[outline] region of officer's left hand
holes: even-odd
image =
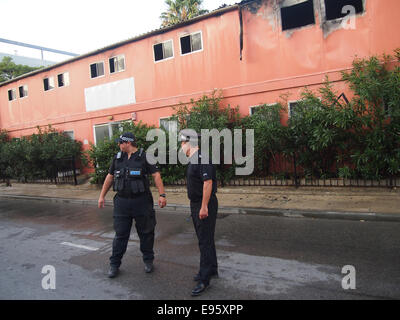
[[[208,208],[206,207],[201,207],[199,214],[199,217],[201,220],[207,218],[208,216]]]
[[[166,206],[166,199],[165,197],[161,197],[160,195],[159,199],[158,204],[160,208],[162,208]]]

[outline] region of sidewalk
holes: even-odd
[[[360,220],[400,221],[400,189],[377,188],[301,187],[297,189],[293,187],[269,187],[248,186],[244,187],[227,187],[218,189],[219,212],[223,214],[261,214],[279,216],[325,218]],[[97,205],[97,202],[101,187],[87,182],[78,186],[66,185],[32,184],[25,184],[12,182],[12,187],[6,187],[5,184],[0,184],[0,198],[33,199],[68,202]],[[166,187],[168,210],[189,212],[189,203],[185,187]],[[111,189],[106,198],[106,205],[111,206],[114,193]],[[157,190],[152,188],[154,199],[158,198]]]

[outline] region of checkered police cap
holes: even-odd
[[[128,142],[132,142],[136,141],[135,136],[130,132],[124,132],[124,133],[120,135],[120,137],[116,139],[116,142],[121,143]]]

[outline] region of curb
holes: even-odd
[[[400,222],[400,214],[361,212],[339,212],[329,211],[307,210],[301,210],[273,208],[257,208],[235,207],[219,207],[218,212],[224,216],[219,218],[223,218],[230,214],[272,216],[294,218],[311,218],[330,219],[349,220]],[[90,205],[97,206],[97,200],[89,199],[64,198],[40,196],[16,195],[0,195],[0,198],[7,199],[35,200],[38,201],[47,201],[55,203],[67,203],[83,205]],[[166,208],[170,211],[183,212],[190,212],[190,205],[172,204],[167,204]],[[105,206],[113,207],[113,200],[105,200]],[[162,209],[154,208],[158,212],[162,212]]]

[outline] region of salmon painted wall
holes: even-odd
[[[280,94],[290,93],[289,101],[298,99],[305,85],[315,89],[323,82],[326,75],[335,83],[335,88],[340,92],[349,92],[340,80],[340,71],[350,68],[354,58],[392,52],[395,48],[400,47],[400,20],[397,16],[400,8],[400,0],[365,0],[365,12],[356,16],[356,29],[347,31],[338,25],[325,22],[323,0],[314,0],[315,24],[282,32],[280,10],[283,0],[263,0],[242,8],[243,24],[243,59],[240,61],[240,26],[238,8],[158,35],[154,35],[92,56],[83,58],[0,87],[0,127],[9,131],[12,136],[21,136],[36,132],[36,126],[45,126],[49,124],[60,130],[73,130],[75,139],[83,141],[94,142],[93,125],[131,119],[131,112],[136,112],[137,120],[158,126],[160,118],[170,116],[174,106],[210,93],[216,88],[222,90],[225,105],[239,106],[241,114],[248,115],[250,106],[279,101]],[[117,107],[87,112],[85,105],[85,89],[133,77],[136,103]],[[198,31],[202,32],[203,50],[181,56],[179,36]],[[171,39],[175,56],[171,59],[154,62],[153,45]],[[52,75],[56,83],[58,73],[69,72],[70,85],[44,92],[42,79]],[[108,58],[122,54],[125,58],[125,71],[109,74]],[[28,84],[28,97],[9,101],[7,90]],[[105,75],[94,79],[90,78],[90,63],[104,61]]]

